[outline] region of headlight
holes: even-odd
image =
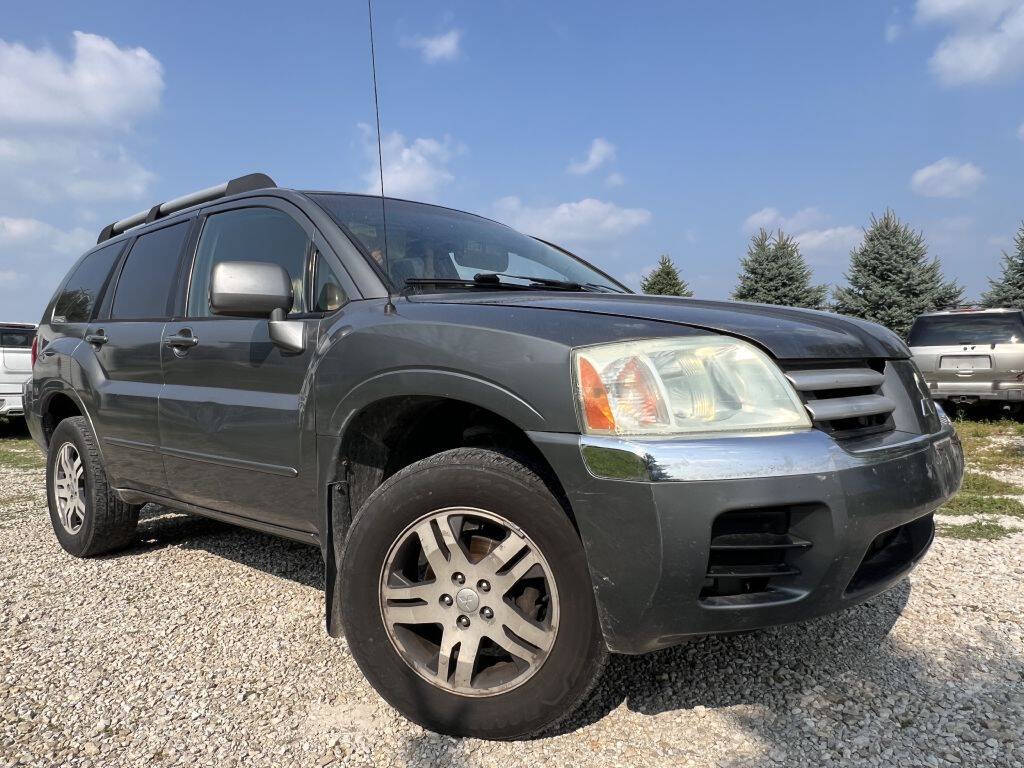
[[[654,435],[810,428],[810,421],[802,402],[777,366],[754,345],[730,337],[715,335],[616,343],[573,350],[573,370],[584,431],[590,434]]]

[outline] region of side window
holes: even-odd
[[[155,319],[167,316],[168,296],[174,285],[181,249],[189,228],[189,221],[184,221],[138,237],[126,259],[117,282],[111,313],[111,319]]]
[[[312,295],[312,312],[331,312],[337,310],[347,301],[340,281],[322,254],[316,253],[316,259],[314,289]]]
[[[52,315],[52,322],[57,323],[81,323],[90,322],[97,299],[122,248],[124,243],[116,243],[97,250],[85,257],[72,274],[57,297]]]
[[[188,302],[188,317],[212,317],[209,304],[210,278],[214,265],[224,261],[249,261],[277,263],[287,271],[292,281],[294,298],[290,314],[306,313],[306,263],[308,240],[305,230],[286,213],[272,208],[246,208],[214,214],[207,218],[200,239],[192,271]]]

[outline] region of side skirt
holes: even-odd
[[[293,540],[319,547],[321,538],[315,533],[297,530],[187,503],[182,501],[132,489],[116,489],[117,494],[125,503],[136,504],[155,503],[172,509],[197,515]]]

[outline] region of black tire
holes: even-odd
[[[532,736],[571,714],[581,704],[602,672],[606,655],[582,544],[564,509],[534,473],[509,457],[486,450],[462,448],[439,453],[402,469],[371,494],[354,519],[344,549],[341,565],[343,603],[341,616],[348,645],[358,665],[373,687],[404,716],[428,729],[448,735],[498,739]],[[541,550],[550,565],[559,596],[559,629],[548,657],[532,677],[516,688],[490,696],[468,697],[438,687],[424,680],[406,663],[392,644],[381,616],[378,587],[381,571],[391,546],[407,527],[422,516],[445,507],[474,507],[498,514],[521,528]]]
[[[110,552],[124,547],[134,540],[140,507],[127,504],[119,499],[108,484],[94,435],[85,417],[69,417],[59,423],[50,438],[46,471],[47,495],[51,522],[57,539],[64,550],[77,557],[90,557]],[[61,447],[67,443],[73,444],[81,459],[84,470],[84,514],[80,529],[72,533],[62,525],[57,509],[55,489],[56,464]]]

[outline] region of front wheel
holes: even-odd
[[[605,655],[582,544],[564,510],[535,474],[506,456],[478,449],[456,449],[427,458],[398,472],[371,495],[354,520],[342,557],[343,623],[351,652],[365,675],[382,696],[408,718],[429,729],[451,735],[506,739],[532,735],[568,715],[583,699],[599,675]]]

